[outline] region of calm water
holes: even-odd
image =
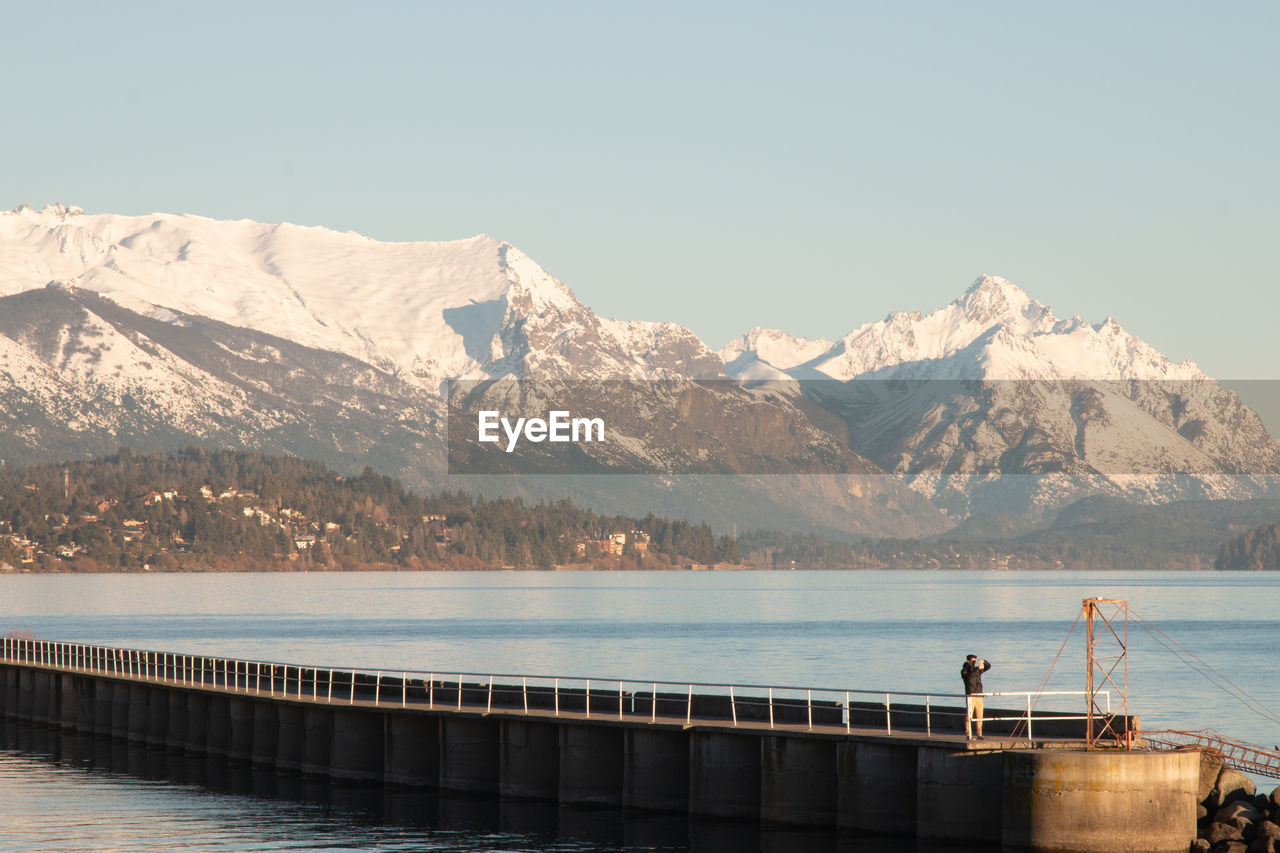
[[[791,573],[523,573],[93,576],[0,576],[0,631],[25,630],[43,638],[306,663],[396,669],[573,675],[955,693],[959,689],[958,666],[969,651],[993,661],[988,690],[1033,690],[1045,679],[1087,595],[1127,599],[1138,620],[1129,623],[1129,708],[1149,727],[1210,728],[1267,745],[1280,743],[1280,726],[1243,705],[1154,640],[1141,626],[1155,626],[1270,709],[1280,709],[1280,574],[1102,573],[795,572]],[[369,804],[367,792],[333,793],[225,767],[157,767],[172,757],[96,747],[91,742],[9,727],[0,750],[0,850],[311,849],[376,850],[489,850],[742,849],[748,847],[880,849],[878,841],[772,836],[743,842],[733,827],[692,827],[685,821],[622,821],[614,815],[536,806],[427,799]],[[1084,677],[1083,626],[1076,626],[1046,689],[1081,690]]]

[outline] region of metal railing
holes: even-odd
[[[1173,749],[1187,747],[1197,747],[1217,753],[1223,757],[1224,763],[1243,771],[1280,780],[1280,750],[1230,738],[1210,730],[1183,731],[1177,730],[1141,731],[1142,740],[1159,749]]]
[[[739,727],[892,735],[910,733],[928,738],[965,735],[965,695],[894,691],[544,675],[370,669],[306,665],[8,637],[0,647],[0,661],[63,671],[295,701],[421,710],[616,720],[667,725],[718,724]],[[1021,738],[1033,739],[1033,726],[1086,720],[1086,713],[1060,714],[1034,710],[1042,697],[1078,697],[1084,703],[1085,691],[991,692],[982,696],[1016,699],[1019,710],[993,711],[1001,716],[983,717],[984,724],[1006,725]]]

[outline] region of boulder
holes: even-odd
[[[1257,825],[1257,837],[1262,838],[1270,838],[1280,840],[1280,825],[1271,820],[1262,820]]]
[[[1280,787],[1277,787],[1270,793],[1269,800],[1271,804],[1270,809],[1276,812],[1280,812]]]
[[[1198,802],[1208,805],[1207,801],[1216,789],[1219,775],[1223,767],[1223,756],[1219,753],[1203,750],[1200,753],[1200,772],[1197,793]],[[1209,806],[1210,810],[1221,805],[1221,801]]]
[[[1206,807],[1202,804],[1197,804],[1197,823],[1202,824],[1206,822],[1209,813]]]
[[[1234,840],[1243,842],[1243,835],[1239,828],[1231,824],[1212,822],[1201,832],[1201,836],[1214,845],[1224,841]]]
[[[1197,838],[1192,841],[1190,848],[1190,853],[1209,853],[1211,846],[1208,841],[1202,838]]]
[[[1225,823],[1233,822],[1237,818],[1242,818],[1251,823],[1261,820],[1263,815],[1254,805],[1252,801],[1243,801],[1237,800],[1222,806],[1214,814],[1214,821]]]
[[[1266,838],[1259,836],[1252,841],[1248,847],[1248,853],[1280,853],[1280,839],[1270,838]]]
[[[1248,853],[1248,846],[1243,841],[1237,840],[1225,840],[1214,844],[1211,848],[1211,853]]]
[[[1216,788],[1219,794],[1218,798],[1223,805],[1238,800],[1251,800],[1256,792],[1256,786],[1245,774],[1228,767],[1224,767],[1219,776]]]

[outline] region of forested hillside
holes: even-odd
[[[560,565],[607,568],[649,568],[740,561],[736,541],[714,535],[709,526],[650,515],[640,518],[600,515],[566,501],[529,506],[517,499],[490,500],[457,492],[424,497],[406,491],[397,480],[366,471],[346,478],[313,461],[241,451],[207,451],[193,448],[178,453],[142,455],[124,451],[105,459],[23,468],[0,468],[0,569],[7,571],[132,571],[391,568],[426,569],[550,568]]]

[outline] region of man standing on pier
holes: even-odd
[[[966,710],[965,729],[967,739],[973,740],[975,730],[977,738],[982,738],[984,707],[982,674],[992,668],[990,662],[970,654],[966,659],[961,670],[961,676],[965,687],[966,701]]]

